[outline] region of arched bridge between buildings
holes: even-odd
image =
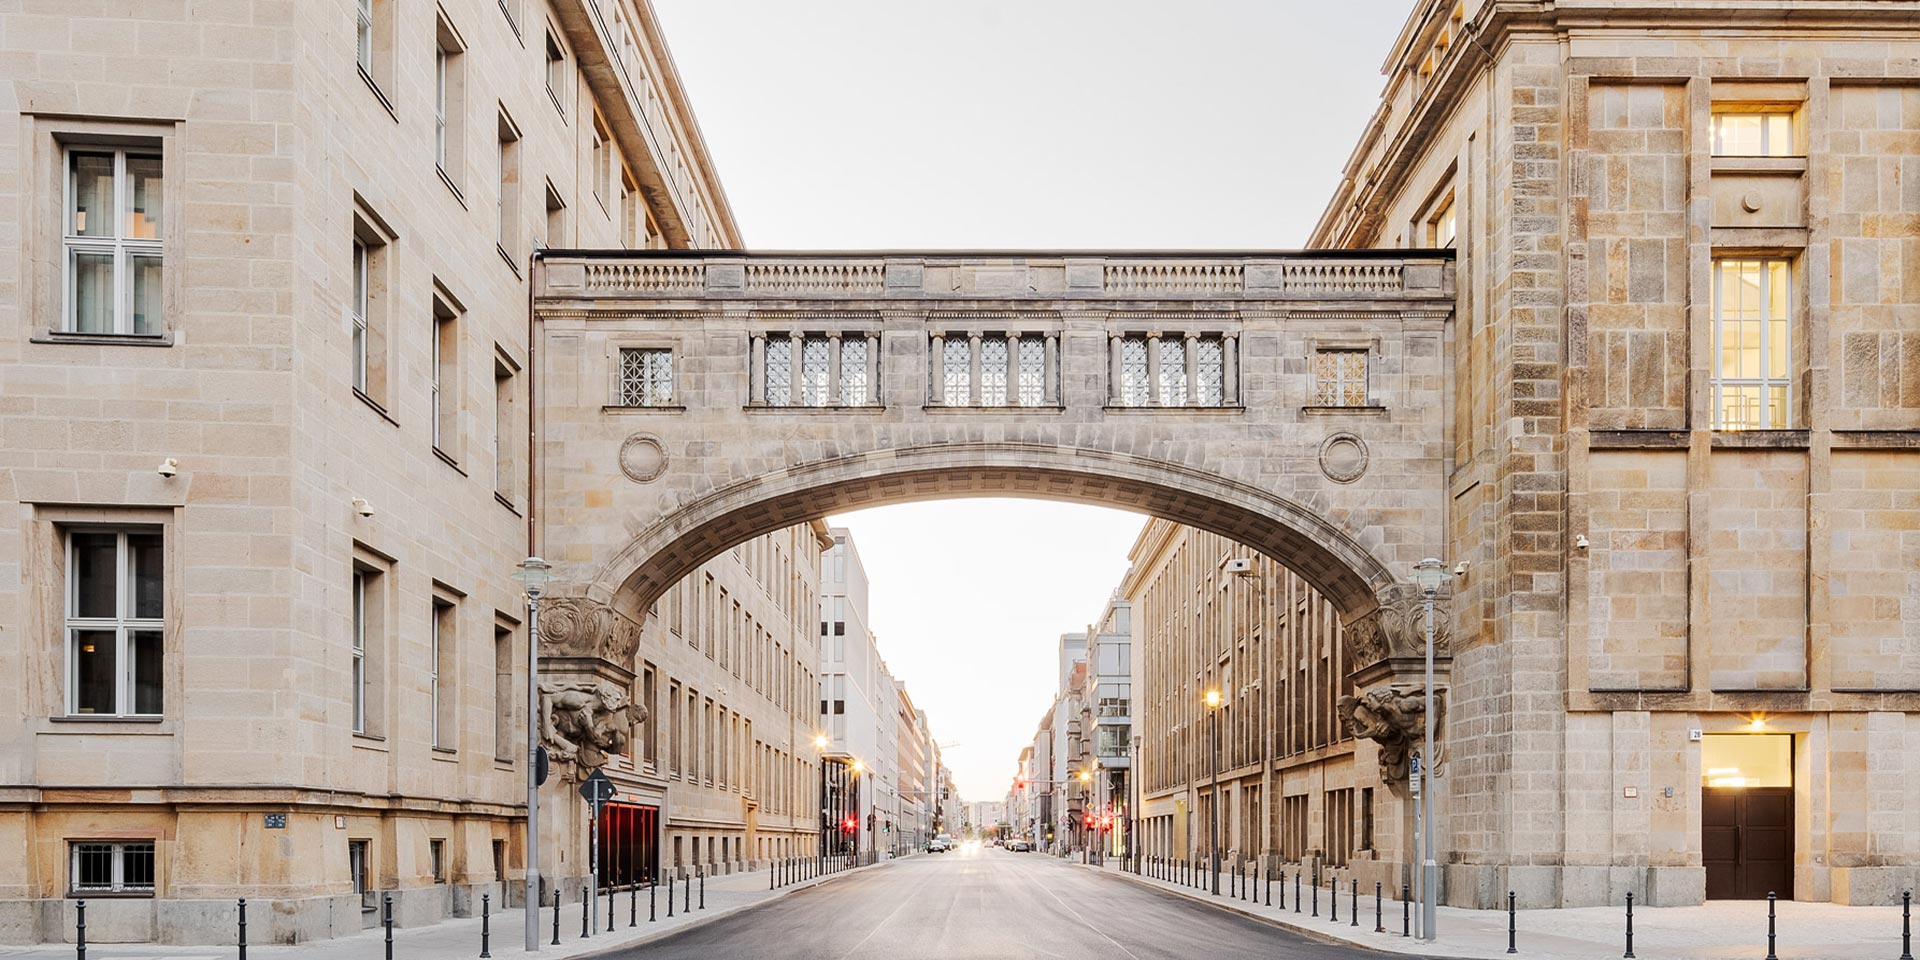
[[[556,566],[553,594],[605,611],[603,623],[634,619],[679,579],[738,542],[828,513],[908,501],[969,496],[1017,496],[1096,503],[1154,515],[1233,537],[1299,573],[1339,608],[1357,681],[1369,686],[1404,677],[1421,654],[1410,566],[1445,543],[1448,356],[1446,330],[1455,303],[1452,259],[1437,252],[1127,255],[782,254],[548,251],[535,262],[535,505],[537,549]]]

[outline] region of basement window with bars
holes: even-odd
[[[155,845],[153,841],[75,841],[70,844],[70,890],[75,895],[92,893],[133,894],[153,894],[155,883]]]
[[[661,407],[674,405],[674,377],[673,350],[666,348],[624,348],[619,351],[618,407]]]

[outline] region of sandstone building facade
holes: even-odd
[[[1530,905],[1617,903],[1629,889],[1653,904],[1765,894],[1854,903],[1893,903],[1920,871],[1914,660],[1920,650],[1920,241],[1920,6],[1772,1],[1740,5],[1622,0],[1570,3],[1422,1],[1387,59],[1387,91],[1310,243],[1319,248],[1450,247],[1457,253],[1459,301],[1448,339],[1447,554],[1468,569],[1454,584],[1443,847],[1449,903],[1492,907],[1511,887]]]
[[[525,772],[525,602],[509,574],[526,553],[549,548],[532,528],[535,384],[525,305],[535,247],[672,248],[737,245],[734,228],[649,7],[633,0],[353,0],[121,5],[121,12],[35,0],[2,13],[6,71],[0,177],[9,250],[0,264],[0,618],[0,670],[8,679],[0,744],[0,940],[32,942],[71,935],[73,898],[90,895],[93,940],[225,940],[237,896],[250,898],[255,939],[279,943],[359,931],[376,891],[394,892],[399,923],[421,923],[518,898]],[[688,824],[686,861],[755,855],[737,797]],[[636,676],[714,690],[649,621],[644,660],[619,665]],[[549,875],[580,876],[583,832],[566,853],[550,839]],[[775,535],[805,554],[806,529]]]

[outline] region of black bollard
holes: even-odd
[[[778,867],[770,864],[769,877],[769,891],[775,890]]]
[[[86,903],[84,899],[76,900],[77,932],[76,942],[77,960],[85,960],[86,954],[86,932],[85,915]]]
[[[608,922],[607,932],[611,933],[615,931],[615,886],[610,879],[608,889],[608,902],[607,906]]]
[[[245,960],[247,949],[247,935],[246,902],[245,898],[239,898],[237,902],[238,908],[238,938],[237,942],[238,960]],[[484,938],[482,956],[486,956],[485,952]]]
[[[1633,893],[1629,891],[1626,895],[1626,947],[1622,960],[1633,960],[1634,956],[1633,947]]]
[[[1403,938],[1410,937],[1410,887],[1403,883],[1402,897],[1403,909]]]
[[[675,882],[670,875],[669,880],[667,903],[668,908],[667,917],[672,918],[675,914],[675,894],[674,896]]]
[[[560,945],[560,940],[559,932],[561,908],[561,895],[557,884],[555,888],[554,912],[553,927],[551,945]]]
[[[630,919],[629,928],[637,927],[637,883],[629,885],[630,899]]]
[[[1263,862],[1261,870],[1265,891],[1266,906],[1273,907],[1272,888],[1272,867],[1270,862]],[[1283,898],[1284,896],[1284,886],[1283,888]]]
[[[1302,911],[1303,899],[1301,891],[1301,870],[1297,868],[1294,877],[1294,891],[1295,895],[1294,908],[1296,915]]]
[[[393,932],[392,909],[392,893],[385,893],[383,897],[383,911],[384,947],[386,960],[393,960]]]
[[[700,869],[699,886],[699,908],[705,910],[704,895],[704,883],[705,877],[704,868]]]
[[[1317,879],[1313,889],[1312,906],[1312,911],[1311,916],[1317,918],[1319,914],[1318,904],[1319,900],[1318,895],[1318,886]]]
[[[657,922],[657,901],[656,897],[657,883],[657,878],[649,878],[649,923]]]
[[[1517,953],[1516,939],[1515,896],[1514,891],[1509,891],[1508,902],[1509,924],[1509,943],[1506,953],[1511,954]]]
[[[491,957],[490,950],[490,894],[483,894],[482,931],[482,949],[479,956],[484,960]]]
[[[1767,897],[1768,903],[1768,951],[1765,960],[1778,960],[1776,953],[1776,894],[1770,890]]]
[[[582,938],[591,937],[590,920],[590,912],[593,895],[589,887],[583,885],[582,916]]]
[[[687,878],[687,882],[685,892],[685,897],[682,910],[686,913],[692,913],[693,876],[690,873]]]
[[[1357,878],[1351,878],[1350,921],[1350,926],[1357,927],[1358,908],[1357,907],[1358,885]]]
[[[1337,891],[1337,878],[1331,875],[1329,875],[1329,884],[1330,922],[1337,923],[1338,919],[1337,902],[1338,902]]]
[[[1376,928],[1374,932],[1379,933],[1384,933],[1383,916],[1383,885],[1381,881],[1376,881]]]
[[[1911,937],[1910,914],[1912,899],[1912,891],[1903,891],[1903,951],[1900,960],[1914,960],[1911,950]]]

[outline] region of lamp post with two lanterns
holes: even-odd
[[[538,680],[539,601],[551,576],[551,565],[537,556],[529,556],[519,564],[514,578],[522,582],[528,606],[527,685],[527,763],[526,776],[527,794],[525,890],[524,897],[525,931],[525,950],[539,951],[539,911],[542,898],[540,890],[538,828],[539,808],[538,799],[540,751],[537,714]]]
[[[1435,611],[1437,591],[1451,576],[1440,559],[1429,557],[1415,565],[1413,579],[1423,593],[1425,622],[1424,748],[1420,758],[1420,801],[1423,824],[1422,846],[1421,939],[1435,940],[1438,868],[1434,850],[1434,803],[1431,785],[1435,735],[1434,666]]]

